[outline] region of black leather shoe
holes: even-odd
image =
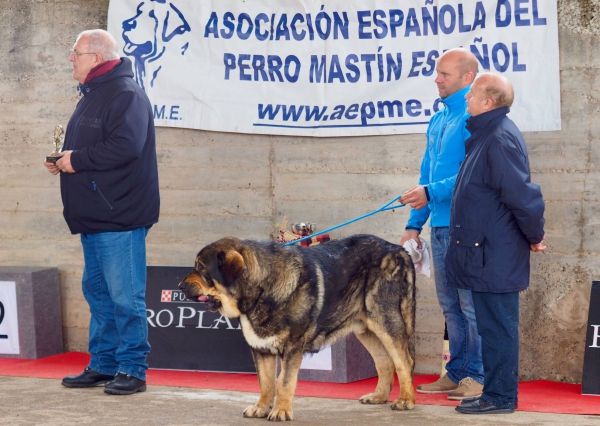
[[[115,395],[127,395],[132,394],[138,392],[142,392],[146,391],[146,381],[137,378],[131,375],[125,373],[119,372],[114,378],[114,379],[106,384],[104,392],[108,394]]]
[[[460,404],[465,404],[470,403],[480,398],[480,396],[476,396],[478,397],[470,397],[464,398],[462,399]]]
[[[461,413],[466,414],[508,414],[514,412],[514,408],[501,408],[483,399],[479,398],[474,400],[462,403],[455,408],[455,410]]]
[[[72,376],[68,376],[64,377],[61,383],[63,386],[71,388],[82,388],[93,387],[103,385],[108,382],[114,379],[114,376],[102,374],[96,371],[86,367],[84,371],[79,375]]]

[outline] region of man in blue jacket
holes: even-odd
[[[452,203],[450,227],[450,241],[446,258],[446,269],[449,282],[458,288],[472,291],[478,330],[482,340],[482,355],[485,374],[483,393],[480,398],[464,399],[455,410],[468,414],[512,413],[517,405],[519,340],[519,292],[529,287],[530,251],[536,252],[544,250],[544,202],[539,185],[531,182],[527,150],[521,134],[515,125],[507,116],[514,97],[511,83],[502,75],[482,72],[475,80],[467,96],[469,113],[473,116],[466,123],[471,136],[466,142],[466,156],[457,176]]]
[[[69,57],[73,67],[73,76],[79,83],[78,88],[82,96],[67,126],[63,155],[56,163],[44,162],[51,174],[60,174],[63,214],[72,234],[81,234],[85,264],[82,281],[83,293],[90,307],[89,346],[91,361],[82,374],[63,378],[62,385],[77,388],[105,385],[105,393],[123,395],[146,391],[147,356],[149,351],[145,298],[146,274],[146,234],[159,217],[159,194],[155,134],[151,105],[145,93],[134,81],[131,63],[128,58],[119,58],[117,43],[107,31],[89,30],[79,35]]]
[[[423,393],[446,393],[449,399],[457,400],[482,395],[483,369],[481,358],[481,340],[478,334],[473,303],[470,290],[458,289],[447,282],[444,262],[448,241],[451,199],[457,173],[465,155],[465,141],[470,135],[465,126],[467,118],[465,96],[478,71],[478,60],[469,50],[457,48],[447,51],[441,56],[436,67],[437,75],[436,82],[441,100],[445,107],[441,109],[432,117],[427,130],[427,144],[421,166],[419,184],[405,193],[399,202],[412,206],[405,233],[400,241],[400,245],[413,238],[421,248],[419,234],[429,218],[431,229],[431,244],[437,297],[445,318],[448,331],[450,360],[446,365],[447,373],[434,383],[419,385],[417,391]]]

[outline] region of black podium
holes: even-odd
[[[600,281],[593,281],[592,285],[589,310],[588,323],[582,380],[582,394],[587,395],[600,395]]]
[[[148,267],[146,298],[149,339],[152,348],[148,360],[149,368],[165,369],[255,373],[255,368],[250,350],[243,336],[238,320],[225,318],[219,314],[205,311],[204,304],[188,300],[177,287],[178,283],[191,271],[193,267]]]

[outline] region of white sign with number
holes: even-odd
[[[17,299],[16,296],[16,283],[13,281],[0,281],[0,354],[19,354],[20,350],[18,330]]]
[[[331,346],[327,346],[317,353],[313,354],[305,354],[300,368],[310,370],[317,370],[332,371],[332,353]]]

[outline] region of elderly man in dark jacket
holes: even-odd
[[[446,269],[449,282],[458,288],[472,290],[478,331],[482,339],[482,354],[484,369],[484,386],[482,397],[464,400],[455,410],[468,414],[512,413],[517,405],[519,338],[519,292],[528,288],[530,269],[529,251],[544,251],[544,203],[540,187],[531,182],[527,150],[520,131],[507,116],[514,97],[511,84],[504,76],[485,72],[478,76],[467,95],[468,111],[472,116],[467,121],[467,128],[472,134],[466,142],[466,157],[460,168],[453,193],[450,228],[450,242],[446,258]]]
[[[150,350],[146,317],[145,291],[146,285],[146,236],[151,226],[158,221],[160,204],[155,135],[151,103],[133,78],[132,63],[126,58],[119,58],[117,42],[103,29],[83,31],[77,38],[69,57],[81,97],[68,124],[62,157],[54,163],[44,162],[50,173],[60,175],[64,217],[72,234],[80,234],[85,264],[82,281],[82,290],[90,309],[89,343],[90,363],[81,374],[64,378],[61,384],[72,389],[105,385],[104,392],[114,395],[128,395],[146,390],[147,357]]]

